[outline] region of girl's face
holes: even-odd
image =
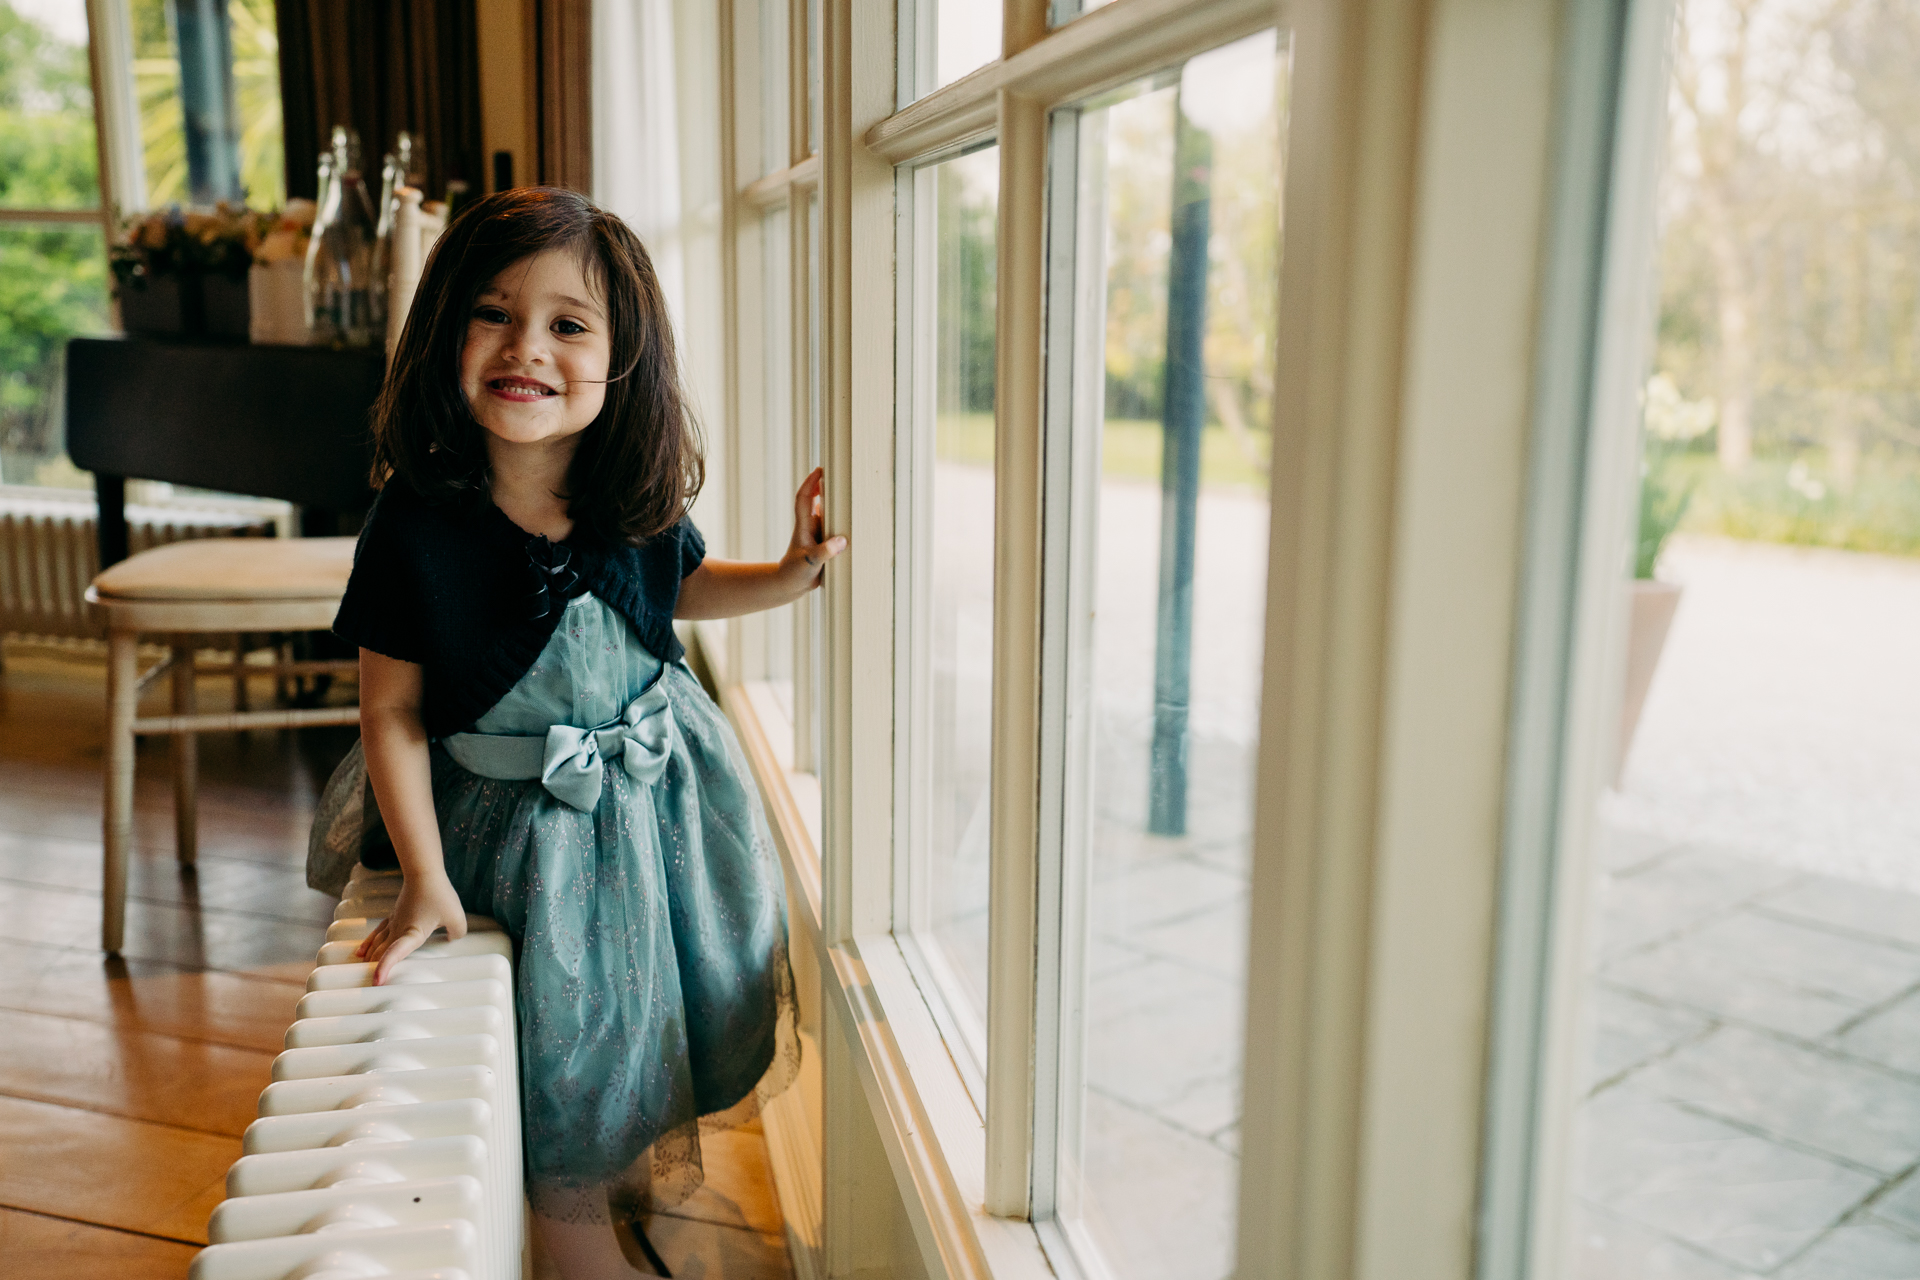
[[[604,308],[574,253],[556,250],[538,253],[509,266],[482,290],[469,317],[459,368],[461,389],[476,421],[501,442],[515,444],[549,443],[580,433],[597,417],[603,405],[610,362],[610,331]]]

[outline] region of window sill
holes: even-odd
[[[890,934],[867,935],[829,946],[821,930],[821,790],[816,777],[791,771],[791,729],[767,685],[724,685],[721,699],[759,786],[792,893],[790,916],[819,960],[822,1000],[830,1006],[821,1021],[844,1029],[856,1073],[929,1276],[987,1280],[1052,1280],[1056,1273],[1032,1224],[994,1217],[985,1212],[984,1128],[981,1117],[897,940]],[[811,1188],[782,1189],[782,1211],[791,1217],[822,1211],[818,1164],[814,1164]],[[819,1242],[823,1237],[819,1220],[788,1222],[794,1241]],[[797,1272],[825,1273],[816,1256],[795,1259]]]

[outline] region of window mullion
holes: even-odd
[[[1043,264],[1047,137],[1045,108],[1034,100],[1003,92],[998,105],[1000,180],[997,230],[993,679],[990,856],[985,1208],[995,1215],[1024,1218],[1029,1214],[1034,1108],[1035,907],[1039,788],[1040,633],[1042,432]]]
[[[125,212],[146,208],[146,181],[138,101],[133,90],[131,21],[127,0],[87,0],[90,64],[96,129],[101,207],[110,228],[116,209]]]

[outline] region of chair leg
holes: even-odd
[[[233,678],[234,686],[233,692],[235,710],[243,713],[250,710],[250,696],[245,669],[245,664],[249,643],[253,638],[247,633],[237,633],[234,638],[234,661],[236,670]]]
[[[197,735],[191,731],[172,734],[176,831],[176,857],[181,864],[193,865],[197,857]],[[192,715],[198,709],[192,636],[177,637],[172,649],[173,660],[171,667],[173,714]]]
[[[103,899],[102,948],[110,954],[118,954],[123,945],[128,855],[131,847],[135,741],[132,729],[136,708],[136,634],[113,630],[109,636],[108,709],[103,835]]]

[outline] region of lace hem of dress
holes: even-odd
[[[609,1183],[573,1184],[530,1178],[526,1190],[534,1214],[567,1224],[625,1222],[674,1207],[691,1197],[706,1182],[701,1135],[737,1129],[759,1117],[769,1103],[790,1087],[799,1074],[801,1055],[794,984],[789,958],[783,944],[777,961],[775,1042],[772,1062],[754,1089],[732,1106],[671,1128],[617,1178]]]

